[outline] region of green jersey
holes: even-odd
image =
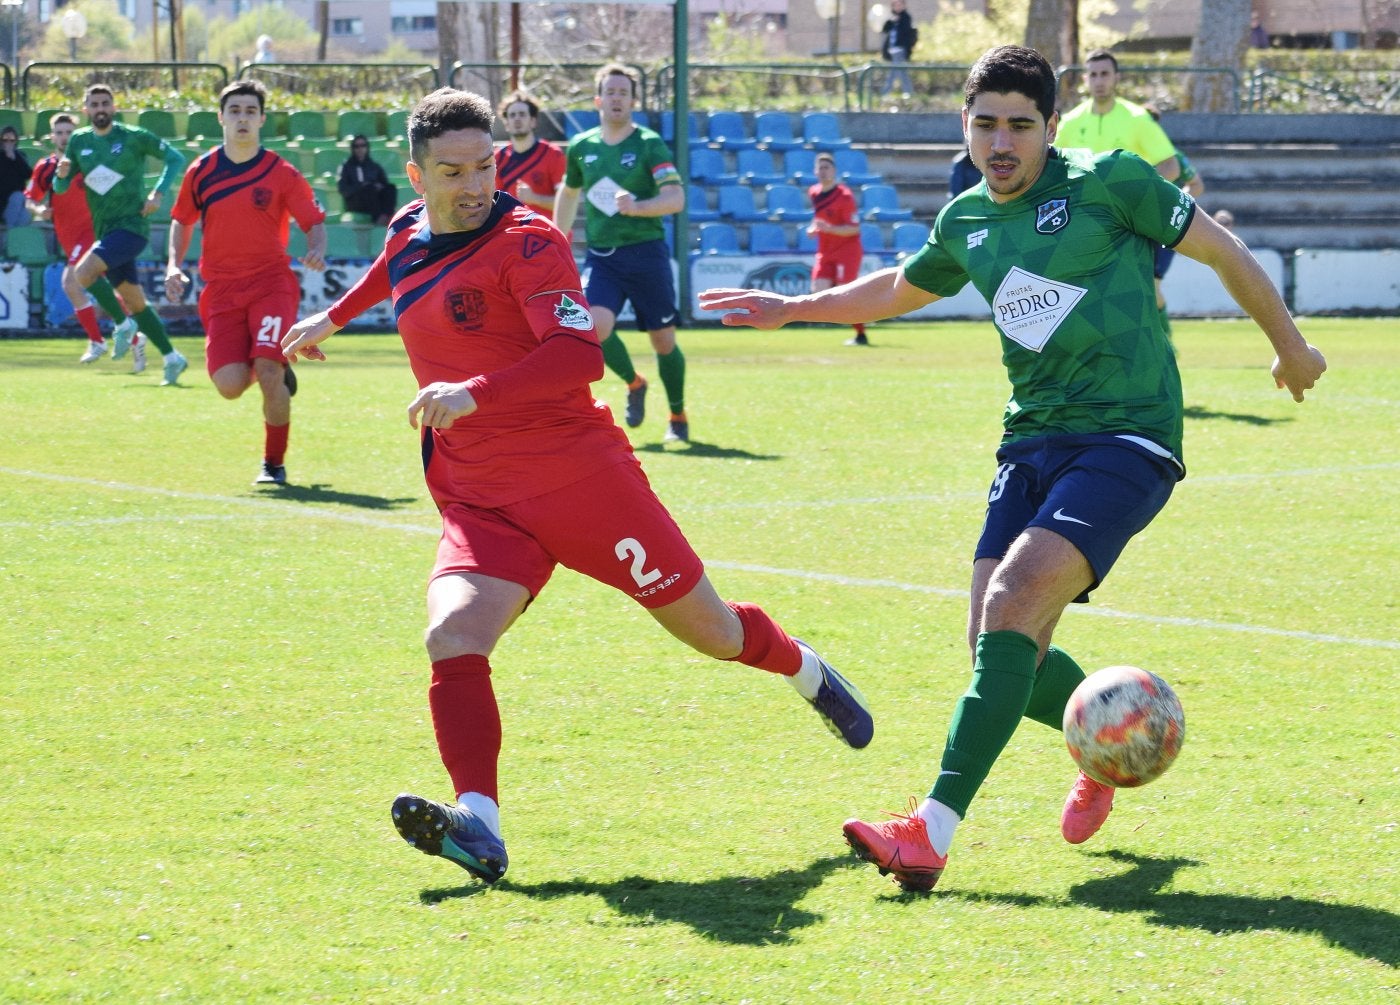
[[[1122,433],[1145,439],[1181,460],[1183,398],[1173,350],[1159,319],[1152,277],[1155,246],[1177,244],[1196,210],[1194,201],[1136,155],[1122,151],[1094,156],[1083,150],[1051,151],[1042,174],[1032,187],[1008,203],[993,202],[983,181],[947,204],[936,218],[929,243],[903,265],[905,279],[942,298],[957,293],[970,280],[991,305],[1012,390],[1003,418],[1008,441],[1050,434]]]
[[[54,192],[65,192],[74,174],[82,173],[96,238],[119,229],[149,237],[149,221],[141,214],[150,193],[143,179],[147,157],[163,160],[164,168],[153,190],[164,193],[172,181],[181,175],[186,158],[158,136],[145,129],[114,122],[106,135],[98,135],[90,126],[74,131],[65,153],[73,164],[73,172],[66,178],[54,180]]]
[[[601,126],[576,135],[568,147],[565,186],[581,190],[586,204],[586,239],[590,249],[605,249],[663,239],[665,234],[662,218],[617,215],[614,198],[623,189],[639,200],[654,198],[663,185],[682,183],[671,153],[657,132],[638,125],[621,143],[609,144],[602,141]]]

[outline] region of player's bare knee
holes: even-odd
[[[494,645],[495,640],[492,635],[468,609],[456,608],[437,616],[430,615],[430,620],[424,635],[424,643],[430,659],[435,661],[465,654],[489,655]]]

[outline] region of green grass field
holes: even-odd
[[[343,336],[328,343],[329,362],[302,366],[288,465],[294,488],[252,489],[262,443],[257,394],[226,403],[208,385],[197,339],[176,340],[192,361],[186,386],[170,390],[109,360],[79,368],[79,341],[2,341],[0,492],[5,606],[0,744],[5,781],[0,887],[0,1002],[860,1002],[1371,1002],[1400,1000],[1400,656],[1397,519],[1400,514],[1400,346],[1393,321],[1305,319],[1304,332],[1326,352],[1332,370],[1301,407],[1271,385],[1267,341],[1244,322],[1176,322],[1186,388],[1188,478],[1085,608],[1068,612],[1056,638],[1087,668],[1134,662],[1170,679],[1186,707],[1188,739],[1175,768],[1149,787],[1124,793],[1102,833],[1079,848],[1060,840],[1057,817],[1074,769],[1056,733],[1027,722],[974,803],[937,891],[910,897],[848,854],[838,828],[848,815],[876,818],[929,788],[952,704],[966,687],[965,590],[1006,389],[988,324],[878,325],[870,351],[843,348],[844,330],[689,331],[691,447],[662,450],[659,415],[632,433],[646,468],[728,598],[757,600],[846,671],[871,698],[878,732],[867,751],[844,749],[780,680],[692,655],[624,597],[562,571],[493,656],[506,733],[502,780],[511,873],[490,891],[399,841],[387,810],[398,791],[450,796],[427,717],[423,590],[438,530],[404,412],[415,388],[394,336]],[[617,411],[623,389],[610,377],[597,390]]]

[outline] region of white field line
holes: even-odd
[[[392,521],[332,509],[311,507],[269,498],[232,497],[5,468],[0,468],[0,475],[89,486],[117,491],[259,508],[280,518],[281,514],[293,514],[303,519],[309,516],[371,528],[438,536],[440,527]],[[1068,614],[1112,618],[1209,630],[1360,647],[1400,650],[1400,641],[1351,637],[1205,619],[1129,612],[1083,605],[1070,605]],[[969,591],[892,580],[765,566],[747,563],[706,560],[707,568],[771,575],[856,588],[879,588],[966,601]],[[149,520],[153,518],[96,518],[85,521],[65,521],[65,526]],[[1304,474],[1331,474],[1359,469],[1347,468],[1328,472],[1321,469],[1279,473],[1278,477],[1294,477]],[[0,522],[0,526],[10,528],[51,526],[51,522]],[[213,515],[154,518],[162,521],[181,520],[218,520],[227,518]],[[1394,469],[1400,465],[1384,464],[1367,468]]]

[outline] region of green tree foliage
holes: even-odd
[[[295,62],[315,60],[318,38],[316,32],[303,18],[285,8],[271,5],[260,5],[232,21],[217,17],[208,23],[206,61],[221,63],[232,69],[251,60],[256,48],[256,39],[265,33],[272,38],[272,50],[278,61]]]
[[[144,44],[136,42],[134,24],[120,13],[115,0],[77,0],[64,9],[77,9],[87,21],[86,35],[77,41],[76,54],[80,62],[101,62],[138,61],[150,59],[149,40],[143,40]],[[62,32],[62,16],[55,16],[51,20],[40,44],[36,61],[64,62],[70,60],[70,41]]]

